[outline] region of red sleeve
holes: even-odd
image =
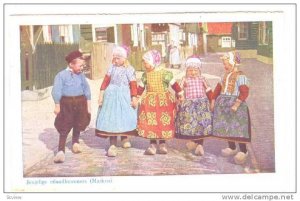
[[[244,101],[245,101],[249,94],[249,89],[247,85],[243,85],[239,86],[240,95],[238,97],[239,100]]]
[[[137,91],[137,95],[141,95],[144,91],[145,87],[138,86]]]
[[[213,94],[212,90],[208,90],[210,91],[206,92],[206,94],[210,102],[211,102],[211,101],[213,98]]]
[[[100,90],[105,90],[109,84],[110,82],[111,77],[110,76],[106,74],[101,85]]]
[[[217,86],[216,86],[212,96],[212,99],[215,99],[220,95],[222,87],[220,83],[218,83]]]
[[[129,86],[130,84],[130,89],[131,97],[136,96],[137,96],[138,91],[137,86],[137,82],[135,81],[130,81]]]
[[[182,89],[178,83],[176,82],[172,85],[172,89],[177,93],[181,92],[182,90]]]

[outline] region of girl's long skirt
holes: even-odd
[[[243,101],[240,106],[236,112],[232,111],[231,108],[235,102],[237,97],[235,96],[220,95],[216,100],[214,112],[213,117],[213,136],[224,139],[232,141],[243,142],[251,142],[251,125],[249,112],[247,104]]]
[[[150,139],[170,139],[174,137],[175,133],[175,100],[173,96],[170,92],[147,92],[145,96],[142,98],[141,105],[139,109],[138,132],[139,136]]]
[[[176,137],[182,139],[189,139],[194,140],[201,139],[208,136],[212,135],[212,117],[211,113],[209,109],[209,102],[207,98],[201,98],[203,99],[186,100],[182,103],[178,105],[178,110],[175,122],[176,132]]]
[[[119,86],[110,84],[107,88],[104,93],[104,98],[102,107],[99,107],[96,122],[96,135],[102,137],[112,136],[116,136],[121,135],[119,136],[135,135],[137,134],[136,130],[137,124],[137,110],[132,108],[130,104],[131,104],[130,90],[128,86]]]

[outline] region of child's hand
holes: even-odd
[[[236,112],[239,107],[241,103],[240,101],[236,101],[235,103],[231,108],[232,111]]]
[[[98,101],[98,105],[101,106],[102,106],[103,102],[103,97],[99,97]]]
[[[183,95],[179,95],[179,98],[178,96],[179,103],[183,103],[183,102],[185,99]]]
[[[102,91],[100,91],[98,102],[98,105],[101,106],[102,106],[103,102],[103,100],[104,92]]]
[[[87,102],[87,109],[89,114],[91,114],[91,101],[89,99]]]
[[[213,112],[214,111],[215,101],[216,100],[212,100],[210,104],[210,111]]]
[[[131,105],[135,110],[138,106],[138,99],[136,97],[132,97],[131,104]]]
[[[56,115],[60,113],[60,104],[55,104],[54,114]]]

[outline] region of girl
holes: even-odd
[[[127,136],[132,135],[136,135],[137,115],[137,88],[135,72],[134,68],[129,63],[127,60],[127,50],[123,47],[119,46],[113,49],[113,56],[112,65],[110,66],[101,86],[99,98],[98,102],[100,107],[98,113],[96,123],[96,135],[102,137],[109,137],[110,141],[110,146],[107,153],[108,156],[113,157],[117,156],[117,136],[121,136],[122,146],[124,148],[130,148],[131,146]]]
[[[197,144],[194,154],[201,156],[204,154],[203,143],[203,138],[212,134],[212,119],[211,114],[209,108],[209,102],[208,98],[211,99],[212,91],[208,83],[205,78],[201,74],[201,62],[199,58],[195,56],[192,56],[187,59],[185,64],[186,68],[186,77],[183,78],[181,85],[184,90],[184,96],[185,100],[179,105],[175,122],[176,130],[176,137],[183,139],[190,139]]]
[[[247,77],[245,76],[243,72],[238,70],[236,66],[240,64],[240,55],[236,52],[230,52],[221,57],[223,62],[225,73],[220,83],[218,83],[215,89],[211,106],[211,109],[214,110],[213,119],[213,134],[214,136],[228,140],[229,147],[222,150],[222,155],[226,157],[228,156],[235,155],[234,160],[236,164],[242,164],[246,161],[248,154],[246,146],[246,143],[251,141],[251,128],[249,112],[247,105],[245,101],[249,93],[249,85]],[[235,142],[239,142],[240,151],[238,152]]]
[[[158,152],[160,154],[167,154],[167,149],[165,143],[165,139],[172,139],[174,136],[175,124],[174,126],[175,108],[175,99],[173,95],[168,91],[168,86],[171,85],[172,87],[179,96],[182,96],[183,92],[180,87],[178,83],[173,79],[173,74],[159,67],[161,60],[161,56],[159,52],[155,50],[147,51],[143,56],[143,64],[146,70],[146,71],[142,76],[142,83],[138,90],[138,94],[141,95],[146,87],[146,93],[142,96],[141,100],[141,104],[139,108],[138,128],[138,132],[139,136],[150,139],[150,146],[146,149],[145,154],[148,155],[152,155],[156,154],[157,140],[159,141]]]

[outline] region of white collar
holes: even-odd
[[[157,71],[162,70],[162,67],[160,66],[158,66],[154,68],[154,71]]]
[[[65,69],[68,71],[72,72],[73,74],[73,71],[69,66]]]

